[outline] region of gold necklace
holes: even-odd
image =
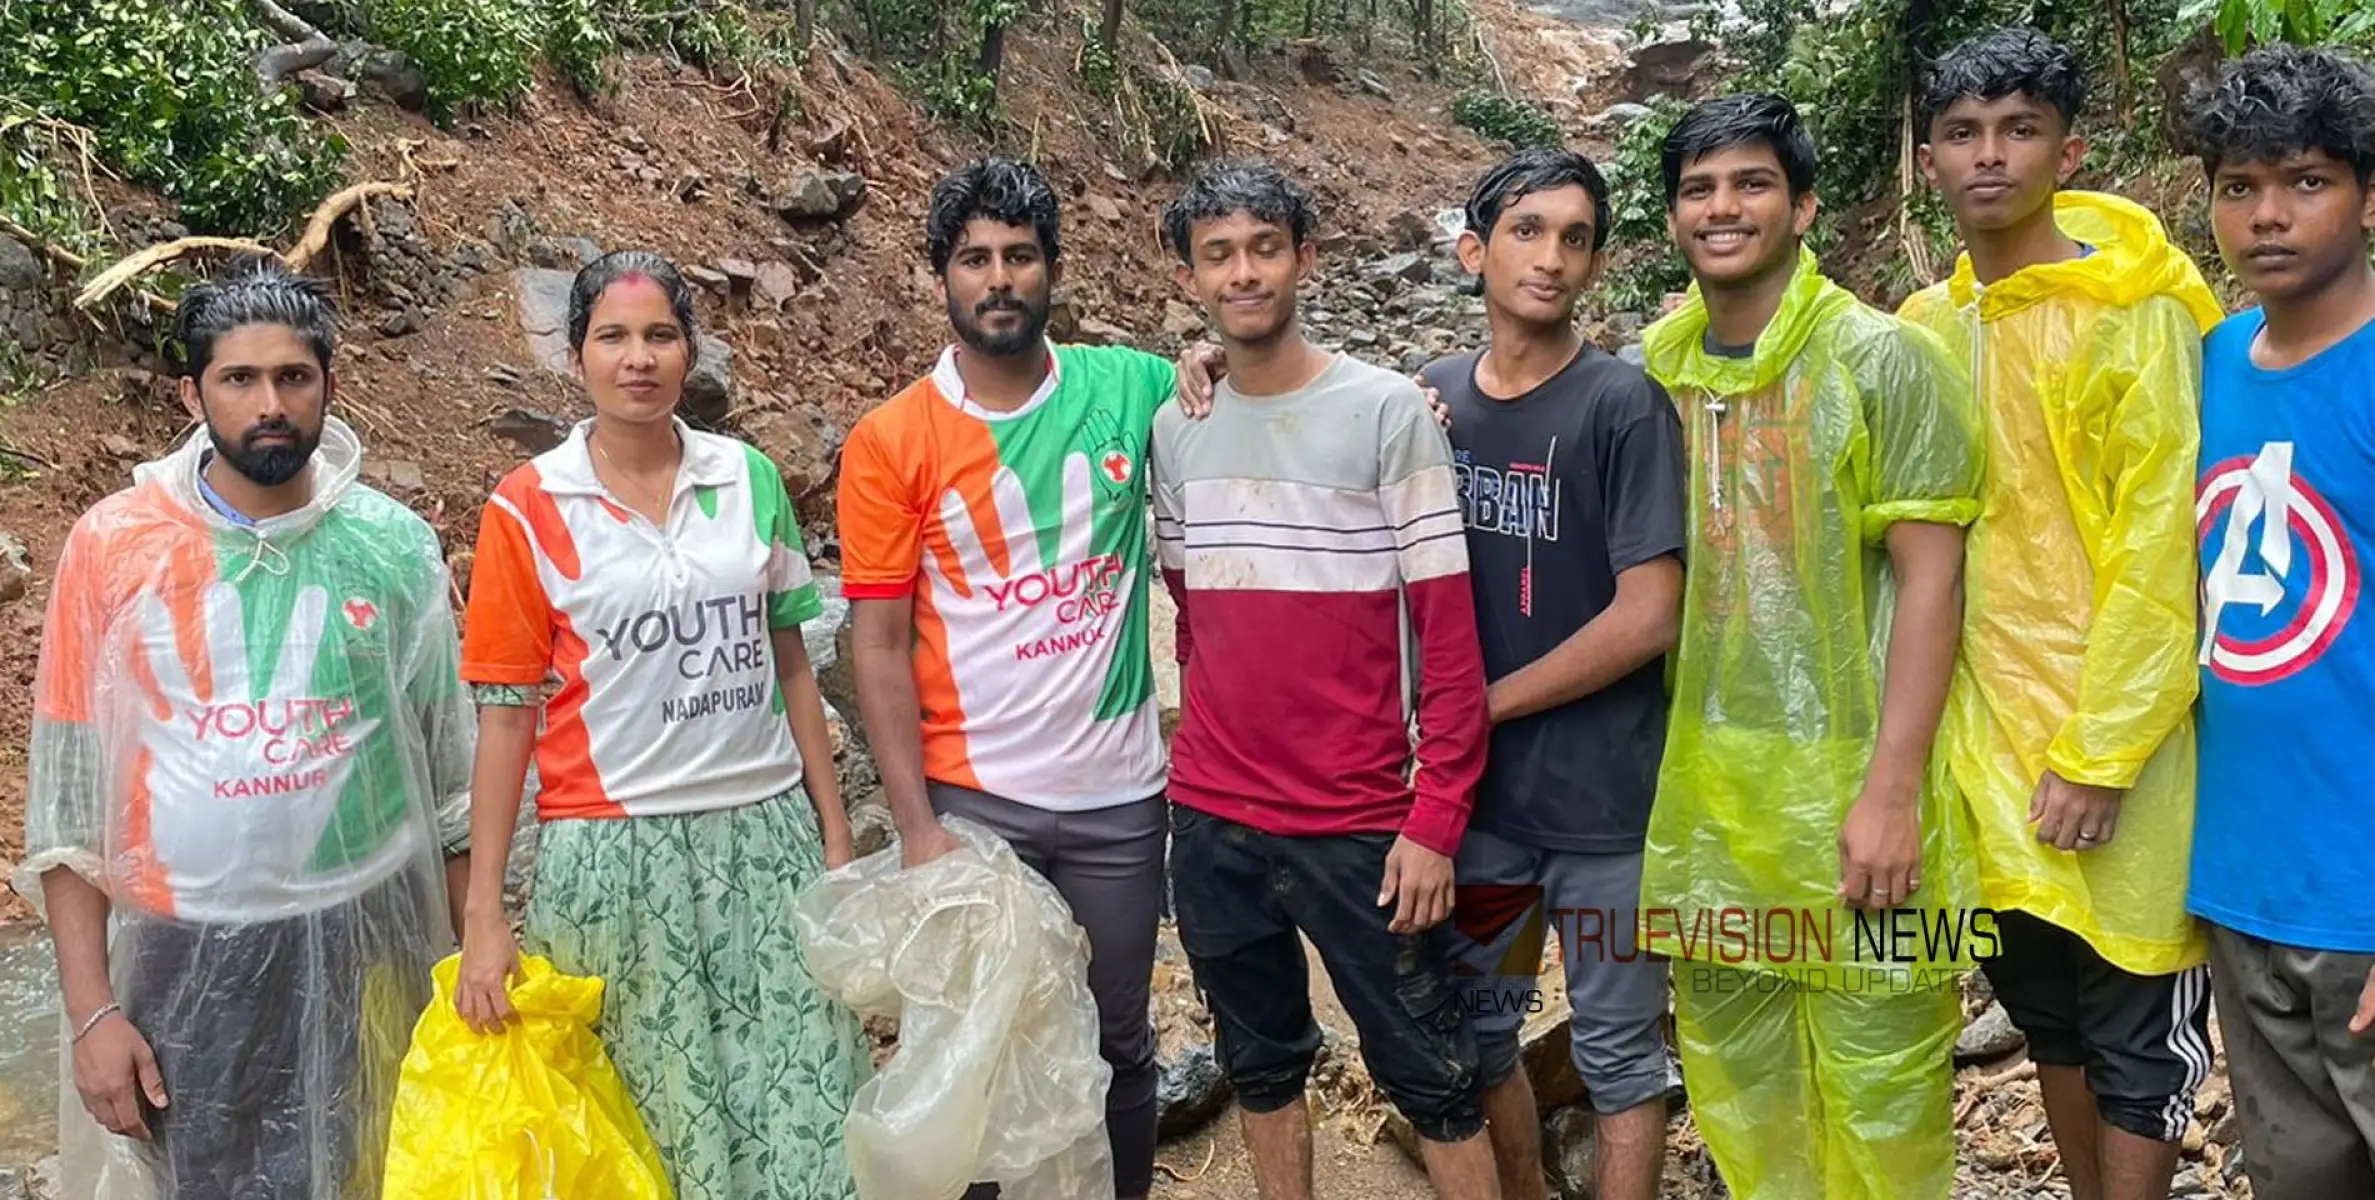
[[[601,441],[594,440],[594,447],[604,460],[622,480],[633,480],[645,494],[645,498],[655,503],[663,521],[672,505],[667,498],[634,480],[632,474],[617,464]],[[678,448],[681,462],[682,443],[678,438]],[[672,430],[672,438],[676,437]]]

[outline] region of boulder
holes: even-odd
[[[1173,1138],[1193,1132],[1219,1114],[1234,1094],[1230,1082],[1219,1064],[1213,1043],[1203,1042],[1189,1046],[1183,1053],[1159,1060],[1157,1092],[1158,1138]]]
[[[1078,323],[1078,335],[1081,343],[1091,345],[1122,346],[1134,345],[1137,339],[1131,332],[1111,323],[1093,317],[1080,319]]]
[[[679,408],[688,418],[713,427],[723,421],[731,411],[733,379],[732,349],[724,340],[704,334],[698,334],[695,360],[686,379]]]
[[[29,553],[23,543],[10,534],[0,530],[0,603],[10,603],[22,598],[30,588],[33,575]]]
[[[1584,1106],[1568,1106],[1550,1112],[1541,1121],[1539,1146],[1548,1193],[1557,1200],[1596,1200],[1596,1174],[1597,1152],[1594,1116]]]
[[[1979,1015],[1969,1023],[1958,1039],[1953,1058],[1958,1066],[1999,1060],[2025,1048],[2025,1038],[1999,1002],[1991,1001]]]
[[[804,168],[794,174],[788,186],[775,196],[775,206],[778,214],[790,219],[809,220],[838,218],[853,210],[864,198],[867,186],[865,178],[857,173]]]
[[[490,431],[516,445],[529,456],[540,454],[560,444],[568,437],[568,426],[558,419],[545,413],[523,408],[509,408],[490,421]]]
[[[755,278],[755,295],[760,303],[771,310],[778,309],[796,295],[810,278],[789,262],[771,261],[757,266]]]
[[[530,262],[537,267],[573,271],[588,265],[602,255],[598,244],[582,236],[555,237],[539,235],[528,242],[526,252]]]
[[[1363,70],[1356,73],[1356,81],[1359,88],[1370,95],[1389,101],[1394,100],[1394,94],[1391,88],[1371,72]]]
[[[383,47],[371,47],[355,58],[349,76],[365,94],[387,101],[407,111],[418,113],[426,110],[429,98],[428,80],[420,67],[400,52]]]
[[[47,277],[42,261],[35,253],[12,237],[0,236],[0,291],[29,293],[41,288]]]
[[[1630,64],[1619,77],[1616,89],[1619,101],[1639,103],[1661,94],[1692,98],[1702,82],[1701,76],[1715,59],[1717,48],[1713,43],[1694,38],[1646,44],[1632,51]]]
[[[531,354],[546,368],[564,376],[569,375],[569,351],[567,325],[570,291],[574,281],[574,272],[542,268],[521,268],[512,272],[511,281],[521,327]]]

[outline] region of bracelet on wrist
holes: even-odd
[[[71,1040],[71,1044],[77,1044],[84,1039],[108,1016],[121,1013],[120,1003],[110,1001],[99,1008],[86,1018]]]

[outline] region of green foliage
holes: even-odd
[[[1659,96],[1650,105],[1652,112],[1626,129],[1611,160],[1603,166],[1611,188],[1612,209],[1608,249],[1618,262],[1602,287],[1607,304],[1616,311],[1653,312],[1666,294],[1683,290],[1690,283],[1687,265],[1669,238],[1661,172],[1661,146],[1688,106],[1672,97]]]
[[[0,93],[32,113],[92,131],[96,154],[131,182],[157,189],[180,205],[183,221],[197,230],[271,234],[319,201],[338,177],[344,144],[309,127],[297,113],[291,90],[260,91],[253,63],[269,39],[250,22],[240,0],[82,0],[69,4],[0,3]],[[38,127],[21,119],[8,139],[7,172],[0,176],[0,206],[43,222],[62,220],[67,199],[52,167],[27,166],[46,157],[27,137]]]
[[[464,112],[507,105],[525,93],[534,82],[534,67],[545,43],[545,8],[508,0],[371,0],[364,12],[370,39],[403,53],[421,68],[428,86],[430,116],[445,125]]]
[[[2367,44],[2375,41],[2375,7],[2364,0],[2188,0],[2181,16],[2192,25],[2211,19],[2229,54],[2239,54],[2251,45],[2282,41],[2305,45],[2326,44]]]
[[[1479,86],[1464,91],[1455,98],[1451,106],[1451,115],[1456,123],[1486,137],[1505,142],[1514,148],[1542,145],[1558,145],[1564,143],[1564,134],[1557,122],[1549,113],[1533,103],[1491,88]]]

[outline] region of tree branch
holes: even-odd
[[[414,190],[408,185],[385,182],[367,182],[348,187],[332,195],[319,206],[310,219],[300,241],[283,257],[290,270],[303,272],[316,254],[326,248],[337,220],[372,196],[386,195],[409,200]]]
[[[249,240],[213,237],[188,237],[146,248],[112,265],[91,281],[74,299],[73,306],[78,310],[87,311],[110,294],[151,268],[196,250],[217,249],[277,258],[277,253],[270,248]]]

